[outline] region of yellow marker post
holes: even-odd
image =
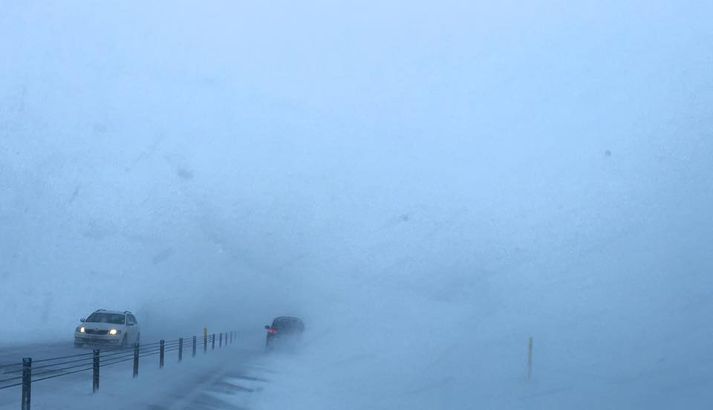
[[[529,336],[528,349],[528,381],[532,380],[531,379],[532,373],[533,348],[533,338]]]

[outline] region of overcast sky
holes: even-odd
[[[400,350],[414,356],[439,356],[447,342],[434,335],[456,330],[466,344],[485,334],[526,336],[536,333],[555,344],[569,326],[571,343],[589,341],[606,369],[617,350],[636,352],[643,334],[703,353],[691,340],[712,336],[699,322],[711,309],[710,210],[713,205],[713,70],[713,4],[700,1],[517,1],[366,2],[360,1],[60,2],[0,0],[0,308],[11,315],[37,314],[11,329],[24,337],[51,337],[55,329],[70,329],[77,318],[98,307],[131,308],[166,329],[175,323],[235,320],[212,313],[219,307],[243,314],[245,326],[260,324],[277,314],[296,312],[329,329],[346,316],[359,332],[383,331],[395,321],[410,329],[416,322],[433,331],[416,336],[423,343]],[[660,359],[684,363],[663,341],[656,353],[642,353],[627,371]],[[460,374],[454,358],[433,374]],[[457,325],[464,322],[490,323],[476,332]],[[376,339],[386,358],[394,353]],[[609,336],[592,343],[592,333]]]

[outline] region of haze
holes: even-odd
[[[277,1],[48,2],[0,0],[0,310],[9,321],[2,326],[0,346],[70,340],[77,319],[98,308],[131,309],[155,337],[212,328],[234,328],[261,349],[263,325],[279,314],[302,316],[308,328],[300,353],[269,359],[277,375],[249,405],[257,409],[465,409],[478,408],[705,409],[713,402],[713,327],[713,218],[713,3],[698,1],[443,1],[439,2]],[[528,338],[534,341],[533,375],[527,379]]]

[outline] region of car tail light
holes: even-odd
[[[275,334],[277,333],[277,329],[273,328],[271,328],[266,331],[270,334]]]

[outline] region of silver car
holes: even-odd
[[[81,324],[75,328],[75,339],[74,343],[76,347],[81,347],[85,345],[98,346],[112,346],[122,348],[132,346],[140,341],[140,330],[139,325],[134,315],[128,311],[115,311],[99,309],[87,317],[80,320]]]

